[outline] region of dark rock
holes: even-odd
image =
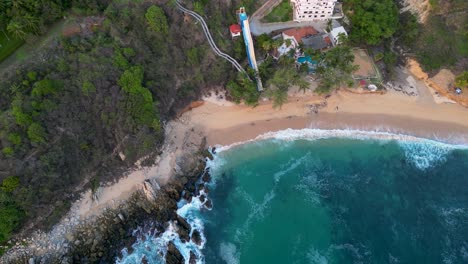
[[[205,195],[201,195],[200,198],[199,198],[202,203],[206,200],[206,199]]]
[[[193,183],[189,183],[185,185],[185,188],[186,192],[194,193],[196,188],[195,189],[195,185]]]
[[[200,186],[200,191],[202,191],[203,190],[207,195],[209,193],[209,189],[206,185],[202,184]]]
[[[183,199],[184,199],[190,203],[192,201],[192,197],[193,197],[192,193],[187,191],[184,191],[183,195]]]
[[[195,229],[192,234],[191,240],[196,244],[199,245],[201,245],[202,241],[201,235],[199,231]]]
[[[141,258],[141,263],[144,264],[148,264],[148,259],[147,261],[146,256],[143,256],[142,260]]]
[[[170,243],[169,241],[168,249],[166,255],[166,263],[169,264],[180,264],[185,262],[185,260],[181,253],[180,252],[173,243],[172,240]]]
[[[177,217],[177,232],[179,236],[183,242],[188,242],[190,239],[190,235],[191,227],[182,217],[178,216]]]
[[[178,225],[185,229],[189,232],[191,231],[191,227],[189,223],[182,217],[178,215],[177,214],[177,219]]]
[[[205,170],[207,171],[203,174],[202,179],[204,182],[210,182],[211,180],[211,176],[209,172],[209,170]]]
[[[207,200],[204,204],[204,205],[206,208],[211,210],[213,206],[212,207],[212,203],[211,200],[207,199]]]
[[[180,198],[180,194],[178,190],[177,190],[175,186],[167,186],[166,188],[166,192],[168,196],[172,199],[176,200],[177,202]]]
[[[189,264],[196,264],[197,258],[195,254],[196,253],[194,253],[191,251],[190,250],[190,255]]]

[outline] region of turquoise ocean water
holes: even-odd
[[[130,254],[125,249],[119,263],[137,263],[145,254],[150,263],[163,263],[158,251],[163,253],[168,241],[172,239],[188,261],[190,250],[198,255],[200,263],[468,263],[468,149],[415,138],[390,135],[347,133],[345,137],[325,131],[287,131],[264,139],[221,150],[209,164],[213,179],[208,196],[213,202],[213,210],[202,209],[200,200],[196,199],[190,204],[182,201],[178,213],[186,218],[194,228],[204,231],[204,242],[201,246],[181,243],[173,231],[165,232],[162,237],[146,234],[146,238],[135,243]]]

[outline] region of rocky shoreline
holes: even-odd
[[[177,203],[182,199],[190,201],[193,196],[197,196],[200,190],[207,190],[202,180],[209,180],[210,176],[205,168],[207,158],[212,158],[210,152],[206,150],[206,140],[202,140],[192,140],[186,144],[184,154],[177,157],[176,168],[177,174],[161,187],[155,179],[146,180],[138,191],[131,195],[129,199],[121,203],[117,207],[104,209],[102,213],[96,216],[82,219],[73,214],[73,209],[53,231],[62,234],[58,237],[53,234],[37,233],[22,243],[18,243],[0,258],[0,263],[114,263],[123,248],[129,248],[136,240],[133,230],[151,223],[152,227],[158,236],[163,233],[174,224],[182,241],[192,241],[196,243],[201,243],[201,237],[200,232],[196,230],[192,232],[190,224],[177,214]],[[184,263],[184,258],[171,241],[165,256],[167,263]],[[190,263],[196,263],[196,255],[191,253]],[[210,206],[211,202],[206,201],[206,206]]]

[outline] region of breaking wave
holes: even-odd
[[[205,245],[206,241],[204,234],[204,226],[199,214],[206,201],[202,202],[200,199],[201,195],[208,196],[202,189],[199,195],[193,197],[190,203],[185,200],[181,200],[178,204],[177,214],[185,219],[191,225],[190,238],[195,230],[199,231],[201,238],[200,246],[191,240],[187,242],[182,241],[177,232],[177,228],[174,222],[169,222],[169,226],[164,233],[158,234],[154,230],[142,235],[138,235],[142,229],[135,230],[133,235],[138,236],[137,240],[132,246],[132,254],[126,248],[121,251],[123,257],[116,260],[116,264],[133,264],[142,263],[143,259],[146,259],[148,263],[156,264],[165,263],[165,258],[168,248],[169,243],[172,242],[185,259],[185,264],[189,264],[191,252],[196,256],[196,264],[205,263],[203,254],[201,252]]]
[[[341,130],[337,129],[333,130],[313,129],[307,128],[298,130],[294,129],[288,129],[275,132],[268,132],[259,136],[254,139],[242,142],[235,143],[227,146],[221,146],[217,148],[218,152],[229,150],[230,148],[249,143],[267,140],[292,141],[299,140],[314,140],[334,138],[344,138],[360,140],[369,140],[369,139],[381,141],[397,141],[402,149],[404,150],[407,161],[411,163],[420,170],[425,170],[441,162],[445,161],[447,154],[456,149],[468,149],[468,145],[456,145],[430,139],[421,138],[409,135],[401,134],[396,134],[388,132],[353,130]]]
[[[225,146],[216,146],[216,154],[240,145],[268,140],[276,141],[283,143],[299,140],[314,140],[336,138],[344,138],[360,140],[396,141],[403,151],[407,160],[417,168],[421,170],[426,170],[437,164],[445,161],[448,154],[455,149],[468,149],[468,145],[454,145],[434,140],[420,138],[408,135],[394,134],[387,132],[378,132],[355,130],[337,130],[303,129],[299,130],[288,129],[276,132],[269,132],[259,136],[254,139]],[[191,226],[190,237],[194,230],[199,230],[202,242],[200,246],[192,241],[182,242],[177,233],[177,226],[173,223],[169,223],[169,228],[162,234],[153,231],[142,234],[141,230],[136,230],[137,241],[133,244],[131,254],[127,248],[122,250],[122,258],[118,258],[115,262],[120,264],[141,263],[144,257],[150,263],[165,263],[165,256],[170,241],[174,244],[184,257],[185,263],[189,263],[190,253],[195,254],[197,259],[196,263],[205,263],[205,258],[202,253],[206,243],[206,239],[204,235],[204,224],[201,210],[208,199],[202,202],[199,197],[203,195],[208,198],[209,195],[201,190],[199,196],[194,197],[190,203],[182,199],[178,204],[177,214],[185,219]],[[262,203],[251,203],[251,212],[247,218],[244,227],[241,231],[245,231],[253,219],[264,217],[263,212],[267,209],[270,202],[276,195],[273,189],[263,199]],[[219,245],[220,254],[226,263],[240,263],[240,252],[233,243],[224,242]],[[221,174],[226,161],[222,155],[214,154],[214,160],[207,160],[207,169],[211,170],[212,182],[207,186],[216,187],[216,176]],[[312,173],[303,179],[295,188],[302,191],[309,190],[311,186],[326,186],[326,182],[318,181],[316,176]],[[283,176],[303,163],[303,159],[290,160],[281,170],[273,175],[276,185]],[[308,259],[312,263],[328,263],[327,257],[314,250],[307,252]],[[312,192],[306,193],[311,203],[315,204],[319,203],[319,193]],[[241,193],[246,200],[250,199],[247,193]]]

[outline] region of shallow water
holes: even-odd
[[[217,154],[215,160],[210,163],[213,180],[209,196],[214,206],[212,210],[199,210],[202,206],[197,199],[191,204],[180,203],[179,214],[183,216],[195,227],[204,232],[205,243],[200,247],[175,243],[185,256],[192,250],[198,255],[201,263],[468,263],[468,150],[424,140],[390,140],[335,138],[318,137],[312,140],[301,137],[286,138],[279,136],[230,148]],[[153,237],[154,243],[143,247],[143,243],[136,243],[132,254],[123,255],[122,263],[138,263],[130,260],[141,258],[145,248],[164,248],[164,241],[174,239],[167,235],[163,238]]]

